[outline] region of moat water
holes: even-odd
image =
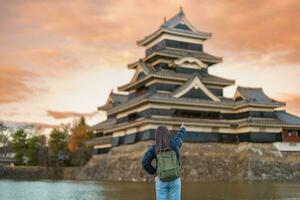
[[[132,183],[100,182],[88,182],[66,181],[22,181],[0,180],[0,200],[155,200],[154,183]],[[296,182],[292,181],[259,181],[253,182],[240,181],[236,182],[214,182],[192,183],[182,183],[182,200],[230,200],[234,199],[243,200],[300,200],[300,181]]]

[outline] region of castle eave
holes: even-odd
[[[249,127],[256,128],[274,128],[280,132],[283,127],[290,127],[287,125],[283,124],[280,120],[276,119],[247,118],[243,119],[235,120],[219,120],[197,119],[193,118],[171,117],[166,117],[153,116],[149,117],[144,117],[130,122],[124,123],[119,124],[110,129],[106,130],[108,132],[113,132],[120,131],[128,129],[135,127],[140,127],[146,125],[162,125],[160,124],[174,126],[178,129],[183,120],[187,126],[198,127],[203,128],[207,127],[208,128],[221,128],[231,130],[240,129]],[[233,134],[238,133],[242,133],[241,130],[239,131],[230,132]],[[300,126],[296,126],[299,128]]]
[[[173,35],[179,37],[193,38],[201,40],[203,40],[203,41],[211,38],[212,34],[210,33],[196,33],[190,32],[176,31],[172,30],[162,27],[148,36],[147,35],[144,39],[137,41],[137,45],[140,46],[145,46],[147,45],[154,40],[164,34],[168,34]]]
[[[179,73],[175,73],[174,71],[168,70],[160,70],[160,71],[150,74],[146,76],[142,79],[135,82],[129,83],[119,87],[118,88],[119,91],[127,91],[131,89],[134,89],[138,87],[153,78],[156,78],[156,80],[162,79],[163,80],[170,80],[178,82],[178,84],[181,84],[186,81],[190,79],[191,75],[187,74]],[[236,81],[222,78],[212,75],[208,75],[206,76],[201,78],[201,81],[203,81],[203,83],[213,85],[226,87],[227,86],[233,85]]]
[[[117,113],[121,111],[129,110],[135,107],[147,102],[152,103],[156,103],[169,105],[177,105],[192,106],[190,107],[196,106],[196,107],[200,106],[208,108],[213,108],[233,110],[238,110],[243,108],[252,107],[271,109],[277,108],[282,106],[282,104],[274,103],[271,104],[253,103],[245,101],[239,101],[237,102],[231,99],[223,99],[219,102],[217,102],[209,100],[202,99],[186,98],[175,98],[171,97],[167,94],[155,94],[150,96],[149,94],[145,94],[138,97],[132,100],[127,103],[117,106],[107,111],[110,115],[111,114]]]
[[[107,144],[111,144],[112,142],[112,137],[111,135],[109,136],[105,136],[97,138],[95,138],[86,142],[86,145],[89,146],[100,145]]]
[[[107,119],[89,128],[89,131],[93,132],[96,131],[101,131],[105,129],[110,128],[110,127],[115,125],[116,123],[116,119],[114,118],[112,119]]]
[[[185,51],[176,49],[169,48],[165,48],[158,51],[156,51],[144,58],[144,60],[145,62],[156,56],[160,56],[174,58],[192,57],[198,58],[204,62],[211,63],[219,63],[223,61],[224,60],[220,57],[217,57],[209,54],[205,52]]]

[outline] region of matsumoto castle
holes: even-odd
[[[117,88],[121,93],[110,93],[106,103],[97,109],[107,113],[107,119],[91,128],[96,137],[87,143],[94,147],[95,154],[106,153],[112,148],[120,145],[131,144],[141,141],[155,139],[155,129],[160,125],[165,125],[173,133],[178,130],[183,121],[187,127],[185,142],[224,142],[228,143],[249,142],[275,142],[299,144],[300,140],[300,118],[287,113],[284,109],[285,103],[273,99],[267,96],[261,88],[238,87],[233,98],[223,97],[223,88],[234,85],[235,81],[213,75],[208,72],[209,67],[222,62],[222,58],[206,53],[203,46],[206,40],[211,38],[213,34],[197,30],[187,19],[182,9],[177,15],[166,21],[154,32],[136,43],[146,48],[145,57],[127,66],[135,72],[130,82]]]

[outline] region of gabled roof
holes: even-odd
[[[111,91],[108,98],[106,102],[103,106],[98,107],[98,110],[106,110],[114,105],[125,103],[128,99],[128,95],[123,94],[119,94],[115,93],[112,91]]]
[[[182,8],[181,6],[179,13],[178,13],[174,16],[168,20],[164,22],[165,23],[160,26],[162,27],[171,30],[175,31],[192,33],[196,34],[196,33],[206,38],[207,38],[211,37],[211,33],[208,33],[197,30],[189,21],[186,17]]]
[[[186,83],[181,86],[176,90],[172,93],[172,96],[176,98],[178,98],[182,96],[188,92],[189,91],[193,89],[198,89],[200,90],[212,100],[218,102],[221,100],[211,92],[201,81],[201,75],[197,73],[194,73]]]
[[[108,98],[107,103],[114,103],[119,104],[123,103],[127,100],[128,96],[128,95],[123,94],[119,94],[115,93],[112,91],[111,91]]]
[[[139,60],[138,61],[131,64],[128,64],[128,68],[131,69],[135,69],[139,67],[141,67],[141,69],[146,73],[144,74],[148,74],[154,71],[154,70],[153,66],[150,65],[146,63],[141,59]]]
[[[284,106],[285,104],[285,103],[277,101],[268,97],[264,92],[262,88],[258,88],[242,87],[239,86],[236,91],[234,98],[235,99],[239,98],[239,97],[249,102],[258,103],[262,103],[266,104],[271,103],[273,104],[276,103],[280,106]]]
[[[140,75],[146,76],[154,72],[155,71],[154,67],[150,66],[152,65],[147,64],[141,60],[139,60],[139,61],[133,64],[134,65],[127,66],[131,69],[136,69],[135,73],[130,81],[130,83],[136,82],[139,78]]]
[[[169,33],[175,35],[187,36],[197,38],[204,40],[211,38],[212,33],[202,32],[200,31],[195,28],[188,20],[185,15],[182,8],[181,8],[179,12],[173,17],[163,23],[158,30],[141,40],[137,42],[137,44],[142,46],[147,44],[159,36],[163,33]]]
[[[300,118],[294,115],[290,114],[285,111],[275,111],[275,113],[278,119],[279,119],[283,122],[287,124],[294,125],[300,125]]]

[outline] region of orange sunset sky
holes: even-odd
[[[136,46],[136,40],[140,39],[156,30],[162,24],[164,16],[170,18],[179,11],[179,0],[45,0],[0,0],[0,120],[35,122],[50,124],[58,124],[71,121],[81,115],[85,115],[89,124],[93,124],[103,119],[105,114],[96,112],[96,107],[104,104],[111,89],[128,82],[133,74],[126,66],[144,56],[144,49]],[[188,19],[199,30],[213,33],[212,39],[206,41],[204,47],[206,52],[223,58],[223,63],[210,68],[210,73],[230,79],[234,79],[239,86],[263,87],[266,94],[273,98],[287,102],[287,110],[294,114],[300,115],[300,0],[182,0],[182,5]],[[226,96],[232,96],[236,86],[225,89]]]

